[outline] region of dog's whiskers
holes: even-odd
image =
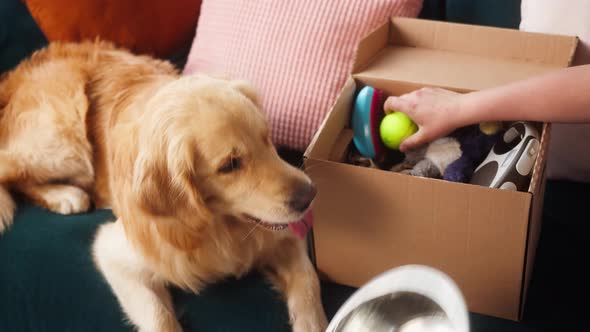
[[[255,223],[253,228],[247,233],[245,237],[241,240],[242,242],[246,240],[254,231],[259,225],[258,223]]]

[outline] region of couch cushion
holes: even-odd
[[[99,38],[111,41],[120,46],[128,48],[139,53],[146,53],[161,56],[169,56],[183,47],[192,40],[199,15],[200,0],[144,0],[140,2],[134,1],[108,0],[86,0],[82,1],[60,0],[24,0],[33,16],[49,40],[74,41]]]
[[[197,32],[185,71],[186,74],[202,72],[250,80],[260,90],[264,108],[270,121],[275,144],[302,150],[308,145],[345,81],[351,69],[358,41],[366,34],[395,15],[417,16],[423,0],[381,0],[375,1],[357,0],[335,1],[313,0],[272,0],[264,1],[204,0]]]
[[[11,69],[19,63],[21,59],[27,56],[35,50],[44,46],[47,42],[43,34],[28,12],[27,7],[23,4],[21,0],[0,0],[0,73]]]
[[[494,0],[446,0],[446,21],[482,25],[509,28],[517,29],[520,22],[520,0],[514,0],[502,1]]]
[[[422,9],[418,17],[424,19],[437,20],[445,20],[445,15],[446,7],[445,0],[424,0],[423,4]]]
[[[0,331],[132,331],[131,327],[125,323],[123,314],[110,288],[95,267],[90,254],[90,245],[98,225],[113,219],[111,212],[103,210],[90,213],[70,216],[57,215],[37,207],[20,203],[14,225],[0,238]],[[199,296],[174,289],[172,293],[177,314],[186,331],[289,331],[287,308],[282,300],[258,274],[252,274],[240,280],[229,280],[209,287]]]

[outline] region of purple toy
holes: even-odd
[[[394,166],[391,170],[417,176],[433,178],[442,178],[449,181],[465,183],[469,182],[476,168],[485,158],[493,146],[501,137],[501,123],[483,123],[458,129],[448,136],[436,140],[416,150],[408,152],[403,163]]]
[[[480,129],[482,125],[474,125],[459,129],[449,135],[459,141],[461,152],[461,156],[449,165],[444,172],[443,180],[466,183],[470,181],[474,171],[485,158],[491,149],[501,136],[501,132],[498,127],[494,132]]]

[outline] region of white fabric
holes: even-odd
[[[590,64],[590,0],[521,0],[521,20],[520,29],[526,31],[578,36],[580,40],[573,65]],[[563,179],[586,182],[590,182],[590,124],[553,124],[551,143],[549,148],[548,171],[548,177],[554,179]]]

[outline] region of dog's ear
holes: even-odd
[[[247,81],[243,80],[234,80],[230,82],[230,84],[233,88],[245,96],[252,101],[255,105],[259,107],[261,106],[260,101],[260,99],[257,91],[251,83]]]
[[[197,228],[198,224],[195,219],[206,221],[211,220],[211,213],[203,201],[196,185],[193,180],[191,159],[179,150],[179,155],[170,157],[166,153],[175,149],[159,149],[149,145],[140,149],[134,165],[132,187],[132,191],[139,206],[151,215],[163,217],[174,217],[184,222],[188,226]]]
[[[170,177],[166,169],[165,163],[158,159],[154,154],[149,152],[147,147],[141,148],[137,158],[134,164],[133,173],[132,192],[137,203],[141,208],[150,214],[157,216],[167,216],[172,206],[171,191],[171,184]]]

